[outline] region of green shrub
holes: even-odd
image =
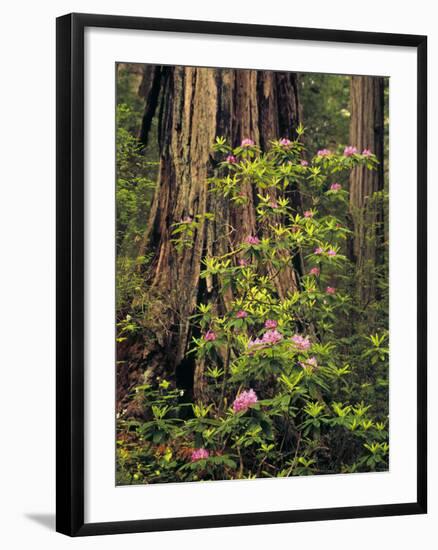
[[[348,217],[348,191],[336,181],[339,174],[344,178],[358,164],[373,170],[377,162],[374,155],[348,148],[343,152],[318,151],[307,163],[300,129],[297,141],[282,140],[273,142],[269,150],[263,152],[248,139],[235,149],[219,137],[214,147],[215,155],[220,158],[215,176],[210,180],[210,192],[226,196],[237,210],[247,199],[242,189],[249,183],[257,190],[257,232],[236,243],[226,255],[205,258],[201,277],[215,281],[220,297],[231,292],[232,300],[219,300],[220,304],[201,303],[192,320],[195,329],[190,353],[195,354],[197,367],[203,369],[203,399],[196,403],[185,403],[181,391],[164,380],[156,387],[149,385],[137,387],[135,396],[144,411],[144,420],[131,419],[122,413],[118,422],[118,483],[138,483],[289,476],[386,470],[388,465],[388,352],[386,271],[382,270],[380,299],[369,305],[374,314],[365,320],[363,308],[356,300],[354,265],[347,259]],[[173,227],[173,244],[178,248],[190,247],[197,219],[189,218]],[[295,272],[296,282],[284,293],[279,292],[278,281],[293,264],[302,266]],[[301,206],[295,199],[298,188],[303,202]]]

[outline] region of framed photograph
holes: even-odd
[[[57,19],[57,531],[74,536],[427,513],[426,400],[426,37],[421,36],[69,13]]]

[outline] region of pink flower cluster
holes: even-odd
[[[191,455],[191,461],[194,462],[199,461],[197,460],[205,459],[209,457],[209,451],[203,448],[199,448],[194,450]]]
[[[265,328],[270,329],[275,329],[278,325],[277,321],[276,320],[268,319],[264,324]]]
[[[317,151],[317,156],[322,157],[326,157],[331,155],[332,154],[330,150],[328,149],[322,149]]]
[[[255,236],[249,235],[246,239],[246,243],[250,245],[256,245],[260,244],[260,241],[257,236]]]
[[[249,389],[249,390],[241,392],[235,399],[232,406],[234,412],[246,411],[250,406],[254,404],[258,401],[258,397],[253,389]]]
[[[247,267],[245,266],[249,265],[249,263],[246,259],[239,259],[238,264],[242,267]]]
[[[207,341],[212,341],[216,340],[216,335],[214,331],[210,330],[209,330],[205,333],[204,338]]]
[[[283,336],[280,332],[275,329],[271,330],[269,330],[264,334],[262,338],[262,342],[265,344],[275,344],[282,340]]]
[[[327,286],[326,289],[326,293],[332,295],[333,295],[337,292],[336,291],[335,287]]]
[[[283,147],[288,147],[290,146],[292,142],[288,139],[286,138],[282,138],[279,143]]]
[[[311,210],[308,210],[304,211],[304,217],[307,218],[311,218],[315,215],[314,214]]]
[[[362,151],[362,155],[366,157],[368,157],[372,155],[372,154],[371,150],[370,150],[366,148]]]
[[[301,166],[308,166],[308,161],[307,161],[303,159],[303,160],[300,161]]]
[[[226,157],[226,162],[229,164],[233,164],[237,162],[237,160],[235,156],[231,154]]]
[[[357,153],[357,148],[353,146],[350,145],[350,146],[345,147],[344,152],[344,156],[348,157],[353,155]]]
[[[332,185],[331,183],[330,190],[335,191],[340,191],[338,190],[342,189],[342,185],[338,183],[333,183]]]
[[[295,346],[299,351],[306,351],[310,349],[311,345],[311,343],[308,337],[304,337],[299,334],[295,334],[291,339]]]
[[[305,361],[299,363],[302,368],[307,368],[311,370],[318,367],[317,359],[315,357],[311,357]]]
[[[264,343],[263,339],[258,338],[254,339],[255,340],[250,339],[247,344],[248,350],[251,350],[253,348],[261,348],[265,346],[265,341]]]
[[[279,205],[278,204],[276,200],[272,200],[271,202],[270,200],[269,206],[274,209],[278,208]]]
[[[275,344],[279,342],[283,339],[283,335],[273,327],[265,332],[262,338],[250,339],[247,345],[249,351],[253,348],[262,348],[266,346],[266,345]],[[275,323],[276,327],[276,321],[270,321],[271,323]],[[268,320],[265,324],[265,327],[268,322]]]
[[[316,247],[314,250],[314,254],[316,255],[320,255],[324,253],[324,251],[322,247]],[[327,255],[330,256],[336,256],[337,254],[337,253],[334,249],[330,248],[327,252]]]
[[[310,269],[309,274],[315,276],[319,276],[320,274],[320,269],[318,267],[314,267]]]
[[[244,138],[241,143],[241,147],[251,147],[255,144],[253,140],[248,138]]]
[[[243,310],[239,310],[236,314],[236,318],[239,319],[247,318],[248,314],[247,312]]]

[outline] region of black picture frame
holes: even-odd
[[[427,513],[427,413],[426,409],[427,387],[427,326],[426,300],[427,284],[426,232],[427,224],[426,190],[427,136],[427,40],[425,36],[318,29],[200,21],[180,20],[73,13],[57,18],[57,325],[57,404],[56,453],[57,467],[56,530],[70,536],[78,536],[233,526],[416,514]],[[417,342],[417,497],[416,502],[393,504],[207,516],[170,518],[98,523],[84,523],[84,249],[84,31],[85,27],[96,27],[270,38],[411,47],[417,51],[417,218],[418,222],[417,289]]]

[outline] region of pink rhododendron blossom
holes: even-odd
[[[288,147],[290,146],[292,142],[288,139],[286,138],[282,138],[279,143],[283,147]]]
[[[311,210],[308,210],[304,211],[304,217],[307,218],[311,218],[315,215],[314,214]]]
[[[258,401],[258,397],[253,389],[249,389],[249,390],[241,392],[235,399],[232,406],[234,412],[246,411],[250,406],[254,404]]]
[[[334,295],[336,293],[336,289],[334,287],[328,286],[326,288],[326,293],[329,294]]]
[[[310,269],[309,274],[315,276],[319,276],[320,274],[320,269],[318,267],[314,267]]]
[[[300,161],[301,166],[308,166],[308,161],[307,161],[303,159],[303,160]]]
[[[318,367],[317,359],[315,357],[311,357],[305,361],[299,363],[301,367],[313,369]]]
[[[320,247],[318,247],[314,249],[314,254],[315,254],[319,255],[323,253],[323,249]]]
[[[241,143],[241,147],[249,147],[254,146],[254,141],[252,139],[246,138],[244,139],[243,139]]]
[[[333,183],[332,185],[331,183],[330,190],[334,191],[338,191],[338,190],[342,189],[342,185],[338,183]]]
[[[191,461],[194,462],[199,460],[208,458],[209,456],[209,451],[203,448],[199,448],[194,450],[191,455]]]
[[[270,207],[274,209],[278,208],[279,205],[278,204],[276,200],[272,200],[269,204]]]
[[[311,345],[309,338],[305,337],[301,336],[303,335],[295,334],[291,339],[297,349],[301,351],[306,351],[310,349]]]
[[[330,256],[336,256],[337,254],[335,250],[334,249],[330,249],[327,251],[327,255]]]
[[[353,155],[357,153],[357,148],[353,146],[346,146],[344,150],[344,156],[348,157]]]
[[[249,340],[247,346],[248,350],[250,350],[253,348],[257,348],[264,347],[265,343],[262,339],[257,338],[253,340],[251,339]]]
[[[369,149],[365,148],[362,152],[362,155],[368,157],[372,155],[372,153]]]
[[[270,329],[275,329],[278,325],[277,321],[275,320],[268,319],[264,324],[265,328]]]
[[[232,164],[236,163],[237,160],[235,156],[231,154],[226,157],[226,162],[230,164]]]
[[[317,151],[317,156],[322,157],[326,157],[331,155],[331,151],[328,149],[322,149]]]
[[[207,341],[212,341],[216,340],[216,335],[214,331],[210,330],[209,330],[205,333],[204,338]]]
[[[236,314],[236,318],[241,319],[245,318],[249,315],[248,314],[247,312],[243,310],[239,310]]]
[[[277,330],[273,329],[274,330],[269,330],[264,334],[262,338],[262,342],[268,344],[275,344],[282,340],[283,339],[283,335],[279,332]]]
[[[239,259],[238,264],[240,265],[238,266],[244,267],[248,265],[248,261],[245,259]]]
[[[255,236],[249,235],[246,239],[246,243],[250,245],[256,245],[260,244],[260,241],[257,236]]]

